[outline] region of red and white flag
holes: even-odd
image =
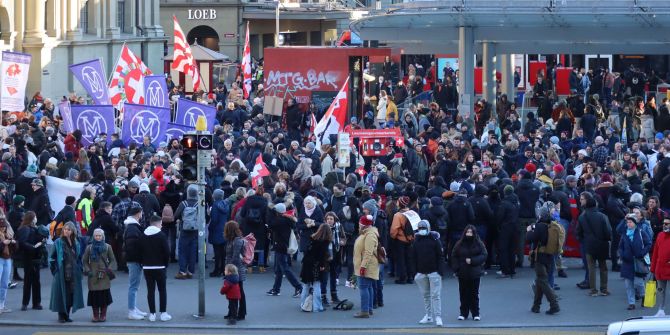
[[[347,79],[335,98],[322,118],[315,126],[313,132],[316,137],[316,147],[320,149],[321,148],[321,144],[324,138],[328,138],[332,134],[336,134],[344,129],[348,108],[348,92],[349,84]]]
[[[252,187],[255,188],[262,183],[262,177],[270,175],[270,171],[265,164],[262,159],[262,154],[259,154],[256,160],[253,170],[250,174],[252,181]]]
[[[198,69],[197,63],[192,54],[191,49],[181,28],[176,17],[173,14],[174,32],[174,39],[172,68],[192,77],[193,79],[193,92],[197,92],[200,87],[201,83],[201,78]]]
[[[244,49],[241,67],[243,74],[243,85],[244,99],[248,99],[252,88],[251,67],[251,61],[249,39],[249,22],[247,21],[246,33]]]
[[[144,95],[143,80],[146,75],[152,74],[148,67],[124,44],[117,62],[112,72],[112,76],[109,87],[109,95],[112,103],[116,108],[120,110],[124,102],[136,104],[144,104]]]
[[[317,123],[316,118],[314,113],[311,114],[310,125],[310,132],[313,133]]]

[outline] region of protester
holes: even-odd
[[[191,279],[195,270],[195,266],[197,255],[197,237],[198,219],[198,186],[193,184],[187,188],[186,200],[181,202],[174,214],[174,218],[179,222],[179,267],[179,271],[175,277],[177,279]]]
[[[360,234],[354,245],[354,268],[357,269],[357,282],[360,292],[361,306],[361,310],[354,315],[355,318],[368,318],[373,314],[374,286],[374,281],[379,279],[379,263],[377,257],[377,253],[379,241],[379,236],[377,228],[373,226],[373,218],[371,215],[361,216],[359,223],[359,230]]]
[[[636,297],[641,299],[645,296],[644,277],[637,273],[636,265],[637,259],[641,259],[645,262],[644,258],[651,249],[651,237],[645,233],[643,233],[638,225],[638,219],[634,214],[630,214],[625,217],[626,230],[621,239],[618,249],[619,255],[622,261],[620,274],[624,280],[626,291],[628,306],[628,310],[635,310],[635,305]]]
[[[83,269],[80,246],[75,225],[71,222],[66,222],[63,228],[61,237],[55,241],[53,250],[50,257],[50,268],[54,278],[51,289],[50,307],[50,311],[58,313],[58,319],[59,323],[72,322],[69,315],[84,307],[82,281],[82,277]]]
[[[439,236],[434,236],[430,230],[430,222],[423,220],[418,223],[413,250],[416,272],[415,281],[423,298],[425,314],[423,318],[418,322],[422,324],[430,323],[434,320],[436,326],[443,327],[441,308],[441,294],[443,270],[443,257],[442,246],[439,240]],[[463,319],[461,315],[458,319]]]
[[[136,303],[137,292],[142,278],[142,240],[144,235],[139,221],[142,217],[142,208],[139,206],[131,207],[127,212],[128,216],[124,222],[125,227],[123,241],[124,239],[124,252],[125,258],[129,272],[129,277],[128,281],[129,285],[128,294],[128,319],[133,320],[142,320],[147,314],[138,309]]]
[[[654,276],[657,281],[657,296],[658,310],[655,316],[660,317],[665,316],[665,304],[667,284],[670,279],[670,264],[666,260],[670,259],[670,217],[666,216],[663,220],[663,225],[662,232],[658,234],[656,243],[652,253],[650,271]]]
[[[116,262],[113,251],[110,245],[105,242],[105,232],[102,228],[97,228],[93,231],[91,244],[87,246],[82,259],[83,269],[88,278],[88,294],[87,305],[92,307],[93,315],[92,322],[105,322],[107,313],[108,306],[113,302],[111,291],[111,281],[115,276],[112,269]]]
[[[590,289],[590,296],[595,297],[599,295],[606,296],[610,294],[608,290],[608,279],[606,259],[609,249],[609,242],[612,237],[612,232],[608,218],[603,214],[597,210],[596,200],[592,194],[588,192],[583,192],[580,196],[581,205],[584,211],[579,218],[579,223],[577,227],[577,235],[584,247],[588,264],[589,283]],[[595,264],[597,261],[599,266],[600,286],[600,293],[597,289],[596,282],[596,271]]]
[[[464,231],[463,235],[453,248],[451,260],[452,268],[458,279],[459,286],[460,308],[459,320],[466,320],[471,313],[474,321],[481,321],[479,305],[479,295],[480,279],[483,273],[483,266],[488,256],[486,247],[480,238],[475,227],[469,224]]]
[[[552,315],[557,313],[561,310],[558,304],[558,299],[553,288],[550,284],[549,277],[550,270],[555,267],[555,259],[562,249],[562,237],[565,233],[557,222],[553,221],[553,217],[557,211],[556,206],[553,202],[547,200],[539,210],[537,223],[527,227],[527,238],[536,248],[533,254],[535,269],[535,279],[531,287],[534,295],[533,302],[531,309],[532,313],[539,313],[543,296],[546,297],[550,307],[545,314]]]
[[[152,215],[149,221],[150,226],[145,229],[140,245],[141,261],[147,287],[147,297],[149,308],[149,321],[153,322],[156,321],[156,314],[155,293],[157,288],[159,294],[159,303],[160,321],[170,321],[173,317],[167,313],[167,303],[166,270],[169,264],[169,246],[166,235],[161,231],[162,219],[156,215]]]
[[[23,217],[21,225],[18,229],[16,238],[19,243],[19,249],[24,270],[23,297],[21,310],[25,312],[32,295],[32,308],[35,310],[42,310],[41,296],[40,270],[42,259],[46,252],[45,244],[47,240],[38,233],[38,229],[36,225],[37,219],[34,211],[27,211]]]
[[[273,250],[275,252],[274,263],[274,283],[272,289],[266,293],[270,296],[279,296],[283,277],[286,276],[286,278],[295,289],[293,296],[295,298],[301,297],[302,292],[302,288],[291,268],[288,263],[289,259],[288,249],[291,234],[296,225],[297,219],[296,217],[287,213],[286,204],[279,203],[274,205],[268,225],[272,234]]]

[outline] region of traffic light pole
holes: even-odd
[[[206,169],[211,166],[212,157],[211,142],[209,150],[203,148],[200,142],[200,136],[198,136],[199,141],[198,145],[197,174],[198,196],[198,283],[198,314],[197,316],[201,318],[205,316],[205,283],[206,249],[207,247],[205,239],[206,229],[206,213],[205,198],[206,176]],[[197,135],[206,134],[210,133],[198,131]]]

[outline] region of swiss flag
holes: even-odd
[[[260,184],[262,184],[262,181],[259,184],[259,180],[263,180],[262,179],[262,177],[271,175],[269,170],[265,164],[262,159],[262,154],[259,154],[256,160],[256,164],[254,166],[253,170],[250,175],[251,175],[252,181],[252,187],[255,188]]]
[[[348,109],[348,77],[332,103],[320,121],[315,125],[313,132],[316,137],[316,148],[321,149],[321,144],[324,138],[328,138],[332,134],[336,134],[342,131],[346,122],[346,117]]]

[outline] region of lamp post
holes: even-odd
[[[277,47],[279,46],[279,16],[280,0],[276,0],[276,4],[275,21],[275,33],[274,46]]]

